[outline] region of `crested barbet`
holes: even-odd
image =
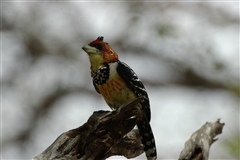
[[[87,45],[83,46],[82,48],[88,55],[90,60],[91,66],[91,75],[95,89],[99,93],[102,95],[106,102],[112,110],[116,109],[123,104],[124,104],[136,99],[138,97],[143,97],[143,99],[138,105],[141,110],[142,116],[141,121],[137,124],[141,138],[144,148],[145,153],[148,160],[155,160],[157,157],[155,141],[153,133],[150,124],[151,115],[150,110],[150,105],[148,95],[145,88],[143,84],[134,71],[126,64],[120,61],[116,52],[111,48],[109,44],[103,41],[103,37],[101,36]]]

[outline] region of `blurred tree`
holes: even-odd
[[[152,122],[158,137],[159,155],[163,158],[176,157],[189,134],[195,130],[194,126],[200,126],[203,122],[222,118],[226,123],[226,127],[223,132],[225,146],[217,147],[210,156],[214,158],[237,158],[240,154],[234,150],[239,150],[239,137],[234,136],[239,133],[239,106],[237,106],[239,99],[239,31],[238,2],[196,2],[192,3],[176,2],[87,2],[52,2],[2,2],[1,15],[2,20],[1,31],[2,44],[1,53],[2,124],[2,158],[6,159],[27,158],[32,158],[39,153],[54,140],[59,133],[78,126],[86,120],[94,110],[108,109],[100,96],[96,94],[93,88],[90,75],[90,66],[87,57],[80,47],[100,36],[105,36],[105,40],[119,53],[121,60],[126,62],[138,73],[149,92],[151,101],[153,118]],[[162,140],[164,136],[169,136],[170,131],[164,127],[164,123],[173,123],[177,121],[187,124],[187,128],[179,126],[179,139],[173,137],[176,149],[162,147],[170,145]],[[169,105],[172,101],[175,105],[174,110]],[[178,117],[172,114],[177,111]],[[42,139],[44,134],[50,135]],[[229,153],[225,147],[233,151]],[[192,115],[189,120],[187,115]],[[100,105],[103,108],[95,108]],[[176,100],[179,96],[181,101]],[[177,109],[183,107],[182,111]],[[189,103],[192,99],[194,103]],[[198,125],[190,125],[194,123]]]

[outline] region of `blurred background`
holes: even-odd
[[[211,146],[210,159],[239,159],[239,153],[239,48],[239,2],[152,2],[148,1],[136,2],[113,1],[97,2],[59,2],[55,1],[41,2],[19,2],[3,1],[1,5],[1,43],[1,143],[1,159],[31,159],[43,151],[62,133],[84,124],[93,112],[99,110],[110,110],[100,95],[96,93],[92,84],[90,73],[90,65],[87,54],[81,49],[83,45],[88,44],[99,36],[104,36],[104,40],[119,54],[120,60],[126,63],[133,68],[145,85],[149,95],[151,105],[152,117],[151,123],[156,140],[159,159],[177,159],[187,139],[195,131],[207,122],[213,122],[220,118],[225,125],[218,141]],[[124,157],[116,156],[108,159],[125,159]],[[144,155],[134,159],[145,159]]]

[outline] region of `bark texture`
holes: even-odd
[[[214,138],[217,136],[217,135],[222,133],[223,126],[225,125],[224,123],[220,123],[220,119],[219,119],[215,122],[207,122],[198,130],[192,134],[190,138],[186,141],[184,148],[181,152],[180,155],[179,160],[208,160],[210,149],[211,145],[216,141],[218,140]]]
[[[132,130],[135,125],[141,120],[141,111],[135,106],[140,102],[142,98],[139,98],[129,103],[124,105],[123,105],[118,109],[114,111],[98,111],[93,113],[85,124],[79,127],[80,128],[73,129],[60,135],[47,149],[33,159],[36,160],[42,160],[46,159],[51,160],[59,159],[64,160],[102,160],[114,155],[120,155],[124,156],[128,158],[133,158],[143,153],[143,146],[141,142],[141,138],[137,130]]]
[[[141,138],[137,129],[133,129],[136,124],[141,120],[141,112],[137,106],[142,98],[139,98],[129,103],[123,105],[114,111],[97,111],[92,114],[86,123],[79,127],[68,131],[62,134],[43,152],[34,158],[34,160],[83,160],[103,160],[111,156],[120,155],[130,159],[138,156],[144,152],[142,143],[141,142]],[[198,130],[192,134],[190,138],[186,142],[184,148],[180,154],[179,160],[208,160],[210,146],[218,139],[214,139],[215,136],[222,133],[224,123],[220,123],[220,118],[215,123],[207,122]]]

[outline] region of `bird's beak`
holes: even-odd
[[[81,48],[88,54],[95,54],[99,52],[98,49],[97,49],[94,47],[87,45],[86,45]]]

